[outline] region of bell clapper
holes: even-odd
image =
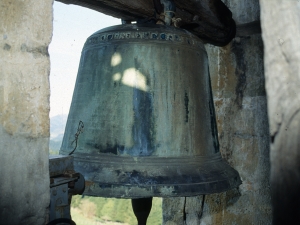
[[[147,219],[150,213],[152,206],[152,197],[148,197],[150,198],[146,198],[132,199],[131,201],[133,210],[138,222],[138,225],[146,225]]]

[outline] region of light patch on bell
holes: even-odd
[[[113,81],[119,81],[121,78],[121,74],[119,73],[115,73],[113,76]]]
[[[111,62],[111,66],[115,67],[115,66],[119,65],[122,61],[122,58],[120,54],[119,53],[115,53],[112,55]]]
[[[129,68],[124,71],[122,79],[122,83],[125,85],[136,88],[143,91],[147,92],[149,88],[147,85],[146,79],[145,75],[144,75],[134,68]]]
[[[162,195],[168,196],[172,196],[174,192],[175,191],[173,186],[161,186],[160,188],[159,186],[159,191],[160,191]]]

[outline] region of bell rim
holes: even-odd
[[[94,191],[98,189],[97,186],[101,186],[101,183],[90,183],[86,184],[86,188],[83,194],[89,196],[101,197],[110,198],[133,199],[137,198],[158,197],[166,198],[169,197],[189,197],[202,195],[222,193],[238,187],[243,182],[237,177],[230,180],[226,179],[221,181],[215,182],[194,184],[168,185],[164,185],[142,186],[138,187],[134,186],[126,186],[122,184],[116,185],[102,184],[110,191],[108,193],[104,191],[96,192]],[[170,189],[177,190],[166,193],[160,191],[164,189]],[[139,189],[138,191],[135,189]],[[143,192],[140,194],[138,193]]]
[[[112,163],[117,164],[119,163],[132,165],[138,163],[148,164],[163,163],[167,160],[170,163],[176,164],[184,162],[190,164],[198,164],[202,162],[209,161],[213,162],[224,161],[219,151],[213,154],[205,155],[178,155],[172,156],[157,156],[153,155],[147,156],[132,156],[127,154],[125,155],[119,155],[103,153],[97,153],[99,154],[91,153],[84,153],[75,151],[72,155],[75,161],[82,161],[99,163],[106,164],[110,164]],[[60,154],[64,155],[68,155],[69,151],[61,149]]]
[[[233,168],[222,158],[220,153],[216,153],[210,156],[194,157],[196,156],[187,157],[138,157],[141,163],[133,163],[132,160],[139,161],[133,157],[123,157],[110,155],[102,158],[100,162],[98,156],[86,157],[86,154],[81,154],[82,158],[76,154],[74,160],[74,169],[85,176],[86,184],[85,195],[102,197],[123,198],[163,197],[168,197],[193,196],[205,194],[210,194],[223,192],[239,186],[242,182],[237,171]],[[121,159],[114,163],[111,162],[118,158],[126,158],[125,163]],[[187,164],[187,160],[193,161]],[[154,158],[159,162],[155,162]],[[195,162],[200,159],[202,160]]]

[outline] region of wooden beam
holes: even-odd
[[[249,36],[255,34],[261,34],[261,22],[259,21],[253,21],[253,22],[242,24],[237,25],[236,28],[236,36],[238,37]]]
[[[214,45],[223,46],[229,43],[234,38],[236,29],[234,21],[233,21],[231,12],[221,0],[204,0],[200,1],[192,0],[175,0],[176,8],[176,18],[180,18],[180,25],[181,27],[190,31],[205,41]],[[86,7],[111,16],[128,20],[133,20],[149,18],[157,18],[154,7],[153,0],[74,0],[56,0],[66,4],[72,4]]]

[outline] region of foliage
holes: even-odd
[[[58,155],[59,154],[59,150],[57,150],[49,149],[49,155]]]
[[[83,199],[80,203],[79,207],[81,211],[82,211],[84,216],[88,218],[94,218],[94,217],[96,214],[97,209],[96,204],[92,202],[87,199]]]
[[[59,151],[60,147],[61,147],[62,141],[61,140],[57,141],[54,140],[50,140],[49,143],[49,147],[50,149]]]
[[[78,209],[86,218],[92,218],[94,214],[94,220],[104,221],[110,222],[117,222],[121,224],[137,225],[136,219],[132,210],[131,203],[131,199],[121,199],[107,198],[83,196],[73,196],[72,201],[72,207],[74,212],[78,213]],[[155,225],[162,225],[162,219],[161,198],[153,198],[153,203],[151,212],[148,219],[148,224]],[[86,211],[92,211],[90,212],[84,212]],[[78,225],[80,224],[77,222]]]

